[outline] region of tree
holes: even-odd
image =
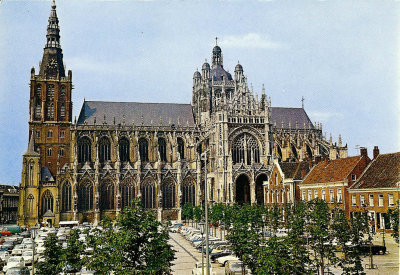
[[[103,221],[103,230],[96,230],[88,243],[94,247],[94,255],[88,259],[87,266],[92,269],[102,274],[110,273],[112,271],[116,274],[171,274],[171,262],[175,259],[172,247],[168,242],[168,228],[164,226],[156,219],[156,215],[154,211],[145,211],[139,204],[139,200],[133,200],[133,207],[125,207],[122,212],[118,215],[115,221],[107,220]]]
[[[183,207],[182,210],[182,214],[183,218],[187,223],[187,220],[193,220],[194,217],[193,212],[193,207],[190,203],[186,203]]]
[[[67,242],[67,246],[63,251],[63,253],[65,264],[64,266],[71,266],[70,271],[73,272],[77,272],[82,269],[83,262],[80,256],[83,252],[85,248],[85,244],[81,241],[79,239],[79,235],[80,231],[76,229],[72,229],[70,233],[70,237]]]
[[[399,214],[400,216],[399,209],[399,201],[397,201],[396,205],[397,206],[392,209],[389,209],[388,213],[391,226],[392,226],[393,231],[391,235],[394,237],[396,242],[399,243]]]
[[[50,233],[45,240],[44,244],[45,248],[43,255],[45,259],[45,262],[40,262],[36,265],[35,269],[35,273],[39,275],[41,274],[46,275],[53,275],[60,273],[62,269],[63,263],[63,252],[61,247],[58,243],[58,240],[56,234]]]

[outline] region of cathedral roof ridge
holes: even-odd
[[[133,104],[131,103],[138,104],[166,104],[183,105],[192,105],[189,103],[182,103],[164,102],[147,102],[129,101],[118,101],[94,100],[85,100],[84,103],[122,103]]]

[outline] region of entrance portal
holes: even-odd
[[[236,181],[236,203],[241,204],[248,204],[251,202],[250,199],[250,185],[248,177],[245,175],[243,174],[239,176]]]
[[[264,181],[268,181],[268,179],[267,175],[263,174],[262,174],[258,176],[256,180],[256,187],[255,185],[256,191],[256,198],[257,204],[261,205],[264,204],[264,187],[263,185]]]

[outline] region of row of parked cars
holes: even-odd
[[[209,236],[209,255],[210,259],[214,266],[221,266],[225,268],[225,274],[233,275],[234,274],[242,274],[242,263],[236,256],[232,250],[230,246],[226,241],[214,236]],[[170,226],[170,232],[178,232],[195,248],[201,253],[202,248],[205,254],[206,252],[205,234],[202,235],[200,229],[195,227],[185,226],[182,224],[177,223]],[[197,262],[195,267],[192,271],[192,275],[202,275],[202,265],[206,268],[206,263]],[[211,264],[210,269],[210,273],[215,274]],[[246,269],[246,274],[250,274],[250,270]]]

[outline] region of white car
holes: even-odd
[[[8,258],[9,260],[10,255],[11,254],[7,251],[0,251],[0,259],[3,261],[7,262]]]
[[[25,249],[25,245],[23,244],[19,244],[17,245],[13,248],[11,255],[12,253],[13,257],[15,254],[15,256],[18,255],[22,255],[23,250]]]
[[[202,275],[203,268],[204,266],[204,274],[206,274],[206,270],[207,264],[205,261],[202,265],[202,262],[196,262],[195,267],[192,271],[192,275]],[[211,275],[215,275],[217,273],[212,269],[211,264],[209,266]]]
[[[21,256],[13,256],[9,258],[6,265],[3,267],[3,271],[6,272],[9,268],[16,267],[22,268],[25,267],[25,263],[23,257]]]
[[[240,259],[238,258],[234,255],[227,255],[229,256],[219,257],[217,260],[217,261],[221,266],[225,266],[225,264],[229,261],[237,261]]]
[[[32,250],[27,250],[23,252],[22,256],[24,260],[26,265],[28,264],[32,264],[33,252]],[[36,253],[34,257],[34,262],[38,261],[37,260],[38,256]]]
[[[42,254],[45,250],[45,246],[44,245],[40,245],[36,247],[36,251],[38,254]]]

